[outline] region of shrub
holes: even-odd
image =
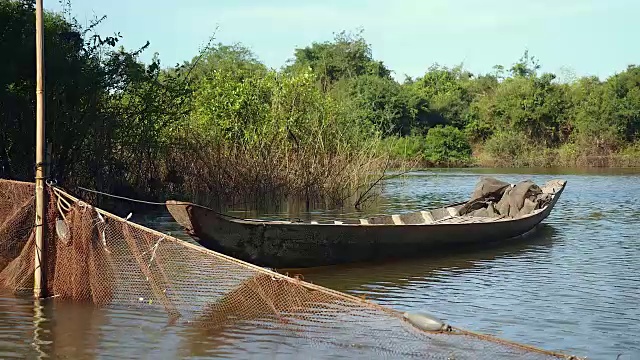
[[[501,166],[521,166],[519,158],[529,153],[532,146],[530,142],[526,136],[519,132],[511,130],[504,130],[494,133],[486,142],[484,148],[488,155],[492,158],[494,165]]]
[[[381,142],[384,148],[394,159],[415,159],[423,157],[424,147],[424,137],[413,135],[412,136],[400,137],[390,137],[386,138]]]
[[[465,165],[469,163],[471,155],[471,147],[466,137],[462,131],[452,126],[447,126],[443,127],[437,126],[429,130],[425,139],[424,152],[423,152],[425,160],[433,163],[439,165],[445,164],[450,165]]]

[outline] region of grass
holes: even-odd
[[[246,204],[260,208],[287,200],[301,201],[310,207],[322,203],[328,207],[353,206],[364,193],[382,176],[389,165],[388,157],[378,152],[375,146],[365,147],[359,150],[340,153],[324,151],[314,146],[291,148],[276,146],[265,148],[230,146],[226,144],[200,144],[192,150],[173,153],[166,163],[166,172],[180,173],[179,178],[176,182],[183,196],[197,203],[217,207],[233,204]]]

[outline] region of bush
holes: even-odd
[[[390,137],[386,138],[381,142],[384,148],[394,159],[422,159],[424,150],[424,137],[413,135],[412,136],[400,137]]]
[[[448,126],[442,127],[438,126],[429,130],[425,139],[424,155],[424,159],[437,165],[467,165],[471,157],[471,147],[464,133],[458,129],[452,126]]]
[[[617,167],[640,167],[640,141],[636,141],[636,142],[630,145],[621,151],[620,152]]]
[[[486,142],[484,148],[487,153],[492,159],[494,165],[501,166],[521,166],[519,159],[530,152],[531,145],[527,137],[523,134],[519,132],[510,130],[500,131],[494,133]]]
[[[581,150],[575,143],[566,143],[558,148],[558,160],[556,165],[566,167],[573,167],[577,165],[577,160],[580,154]]]

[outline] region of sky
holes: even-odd
[[[71,0],[71,12],[82,25],[103,14],[108,17],[98,28],[101,34],[120,32],[123,37],[121,44],[128,48],[138,48],[149,41],[150,46],[140,59],[148,62],[157,51],[163,66],[171,66],[194,57],[213,34],[216,41],[228,44],[241,43],[251,49],[268,67],[279,68],[292,58],[294,49],[329,40],[338,32],[364,30],[363,36],[371,45],[374,58],[382,61],[392,70],[397,79],[420,76],[434,63],[450,67],[461,64],[473,73],[488,73],[496,63],[509,66],[519,59],[526,49],[539,60],[543,71],[555,72],[562,78],[591,75],[605,78],[623,70],[630,64],[640,64],[640,49],[638,45],[640,4],[638,0],[344,0],[305,1],[211,0],[110,0],[103,1]],[[62,8],[59,0],[44,0],[46,9],[58,11]]]

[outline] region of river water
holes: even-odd
[[[549,218],[532,234],[507,246],[468,249],[461,253],[382,263],[328,267],[299,271],[306,280],[351,294],[362,295],[381,304],[404,310],[425,310],[456,326],[490,334],[544,348],[596,359],[640,359],[640,171],[569,172],[476,170],[444,170],[412,173],[390,180],[375,205],[365,211],[369,214],[398,213],[443,205],[467,199],[481,175],[490,175],[513,182],[529,178],[539,184],[554,178],[568,180],[567,188]],[[0,294],[0,358],[177,358],[231,357],[236,358],[298,358],[290,347],[278,346],[278,337],[265,337],[264,344],[257,341],[252,347],[233,347],[233,339],[199,339],[195,333],[190,346],[181,348],[177,339],[185,336],[184,329],[163,326],[166,320],[165,314],[139,314],[132,310],[99,311],[83,306],[45,303],[37,307],[29,300]],[[165,212],[136,219],[151,227],[183,237],[179,228]],[[267,216],[295,216],[309,218],[363,216],[355,211],[319,211],[304,213],[283,212]],[[199,344],[213,341],[230,343],[225,352],[211,352]],[[329,355],[319,352],[310,357],[350,357],[349,348],[342,353]],[[243,329],[247,333],[264,331],[256,329]]]

